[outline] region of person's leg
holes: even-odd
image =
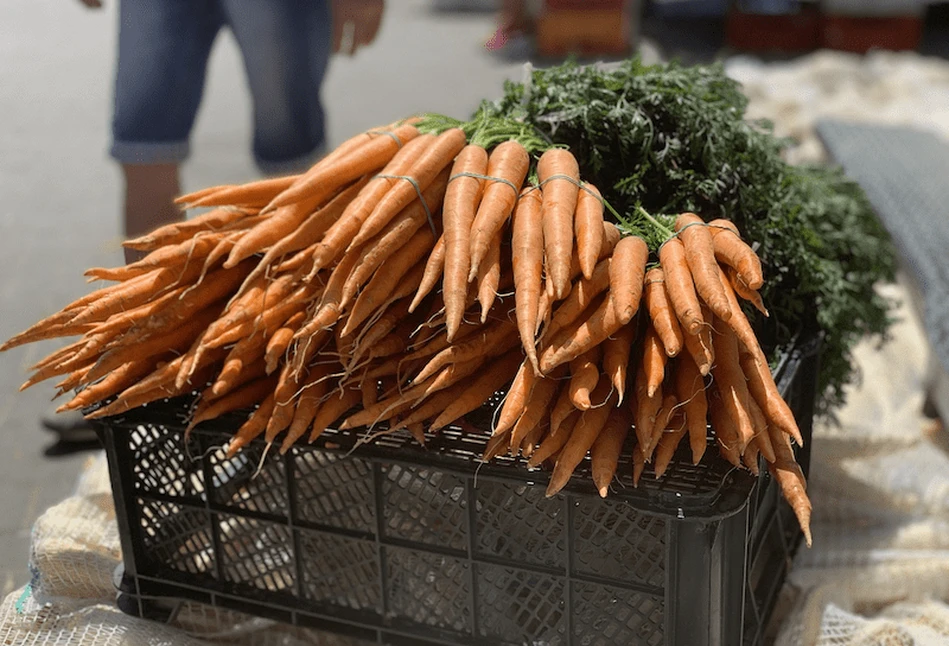
[[[273,0],[269,1],[221,0],[227,23],[231,27],[242,53],[254,107],[254,130],[253,151],[257,165],[264,174],[271,175],[302,171],[324,153],[326,139],[323,108],[320,93],[331,51],[332,27],[328,0]]]
[[[122,166],[125,183],[123,232],[126,237],[142,235],[162,225],[181,219],[184,215],[172,201],[180,192],[178,165],[189,155],[188,141],[201,98],[209,52],[222,23],[222,15],[215,0],[124,0],[119,6],[119,31],[114,100],[112,155]],[[134,261],[140,254],[126,249],[126,262]]]

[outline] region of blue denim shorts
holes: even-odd
[[[325,142],[324,119],[320,90],[330,55],[332,27],[328,0],[122,0],[119,9],[118,54],[115,77],[111,156],[123,164],[178,163],[189,155],[189,138],[202,95],[208,59],[215,37],[224,26],[231,29],[242,54],[253,107],[253,154],[259,169],[266,174],[291,172],[304,168],[321,152]]]

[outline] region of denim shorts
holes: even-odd
[[[216,35],[224,27],[230,28],[241,51],[253,106],[253,155],[260,170],[266,174],[291,172],[304,168],[321,152],[325,142],[324,113],[319,94],[330,55],[332,27],[328,0],[121,0],[119,8],[118,54],[115,77],[111,156],[123,164],[179,163],[189,155],[189,138],[202,95],[208,59]]]

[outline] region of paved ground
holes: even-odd
[[[116,27],[115,0],[107,0],[104,11],[88,11],[76,0],[6,0],[0,27],[0,186],[0,337],[6,339],[90,289],[81,274],[87,267],[119,264],[119,174],[107,157],[111,71]],[[332,145],[360,130],[424,109],[461,117],[468,115],[482,97],[496,96],[505,78],[520,76],[520,64],[489,56],[480,46],[493,27],[491,13],[438,13],[427,0],[390,0],[377,43],[352,59],[334,60],[325,89]],[[47,507],[70,493],[80,466],[89,454],[56,456],[51,437],[37,423],[53,391],[42,386],[18,394],[17,387],[26,379],[26,367],[59,345],[51,342],[10,351],[0,359],[0,591],[4,594],[27,582],[28,535],[33,521]],[[249,155],[250,113],[239,55],[229,34],[223,34],[213,53],[205,99],[193,139],[194,155],[185,168],[185,189],[249,179],[256,175]]]

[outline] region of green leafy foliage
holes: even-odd
[[[641,228],[644,211],[662,221],[668,215],[690,210],[708,219],[723,217],[732,219],[758,252],[767,278],[762,294],[772,314],[769,319],[749,311],[760,338],[772,351],[788,343],[812,317],[824,335],[818,409],[825,414],[844,401],[844,387],[856,377],[852,359],[853,345],[867,335],[886,336],[892,306],[873,289],[880,280],[893,280],[895,261],[891,244],[862,191],[834,168],[795,167],[785,162],[781,153],[788,143],[773,136],[767,123],[751,123],[743,119],[747,102],[739,84],[727,77],[720,65],[685,67],[674,64],[647,67],[634,58],[610,69],[572,64],[533,71],[527,83],[508,83],[500,100],[483,104],[471,123],[519,124],[532,127],[541,139],[571,148],[578,160],[583,178],[597,185],[623,224]]]

